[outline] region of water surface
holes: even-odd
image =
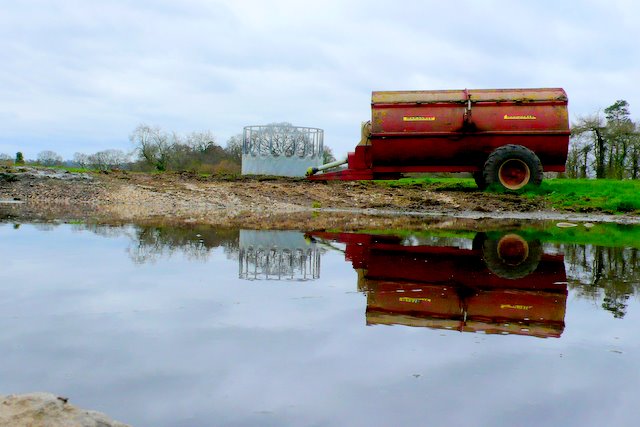
[[[518,230],[357,233],[270,232],[200,228],[107,227],[0,223],[0,394],[48,391],[69,397],[73,404],[105,412],[116,419],[138,426],[214,426],[295,425],[322,426],[455,425],[506,426],[573,425],[578,426],[635,425],[639,416],[640,340],[639,272],[635,228],[600,225],[563,230],[552,224],[542,231],[519,226]]]

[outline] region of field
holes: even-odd
[[[540,198],[546,201],[549,207],[556,210],[572,212],[598,212],[616,214],[640,213],[640,181],[626,180],[557,179],[545,179],[540,187],[530,187],[518,194],[520,197],[533,199]],[[408,185],[421,185],[428,189],[435,191],[450,191],[455,192],[478,191],[473,179],[467,178],[407,178],[396,181],[381,181],[381,185],[388,185],[392,187],[400,187]],[[497,188],[492,188],[487,192],[503,194],[507,192]]]
[[[36,168],[0,168],[0,207],[14,218],[54,218],[72,221],[108,221],[133,222],[146,221],[260,228],[300,229],[417,228],[424,227],[428,218],[539,220],[634,223],[640,222],[640,183],[632,181],[608,181],[552,179],[544,181],[541,187],[528,189],[520,195],[497,190],[479,191],[472,179],[452,178],[411,178],[392,181],[311,182],[303,179],[260,177],[215,176],[186,173],[81,172]]]

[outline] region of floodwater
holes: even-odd
[[[635,426],[640,415],[640,303],[639,228],[601,224],[563,228],[556,225],[478,232],[463,230],[376,233],[280,232],[195,228],[111,227],[1,223],[0,234],[0,394],[46,391],[68,397],[75,406],[102,411],[115,419],[137,426],[421,426],[425,425],[514,426]]]

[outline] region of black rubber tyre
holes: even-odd
[[[535,271],[538,265],[542,255],[542,246],[539,240],[527,241],[516,233],[508,233],[497,239],[493,238],[486,238],[482,243],[482,251],[484,260],[489,270],[499,277],[507,279],[517,279],[525,277]]]
[[[486,182],[484,179],[483,173],[484,172],[480,171],[479,172],[475,172],[473,173],[473,177],[477,186],[480,190],[485,190],[487,186]]]
[[[520,190],[529,184],[537,186],[541,184],[543,177],[543,170],[541,162],[535,153],[527,148],[519,145],[505,145],[497,149],[491,153],[484,164],[483,173],[484,180],[487,186],[498,185],[508,190],[515,191]]]

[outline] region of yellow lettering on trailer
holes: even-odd
[[[502,304],[501,303],[500,308],[503,309],[523,310],[525,310],[525,311],[530,309],[534,307],[532,306],[520,305]]]
[[[436,117],[434,116],[403,116],[403,121],[407,121],[411,122],[418,121],[436,121]]]
[[[533,115],[511,115],[505,114],[503,118],[505,119],[503,120],[537,120],[537,117]]]
[[[412,303],[416,304],[422,302],[431,302],[431,299],[429,298],[422,298],[404,297],[400,297],[399,300],[401,302],[405,302]]]

